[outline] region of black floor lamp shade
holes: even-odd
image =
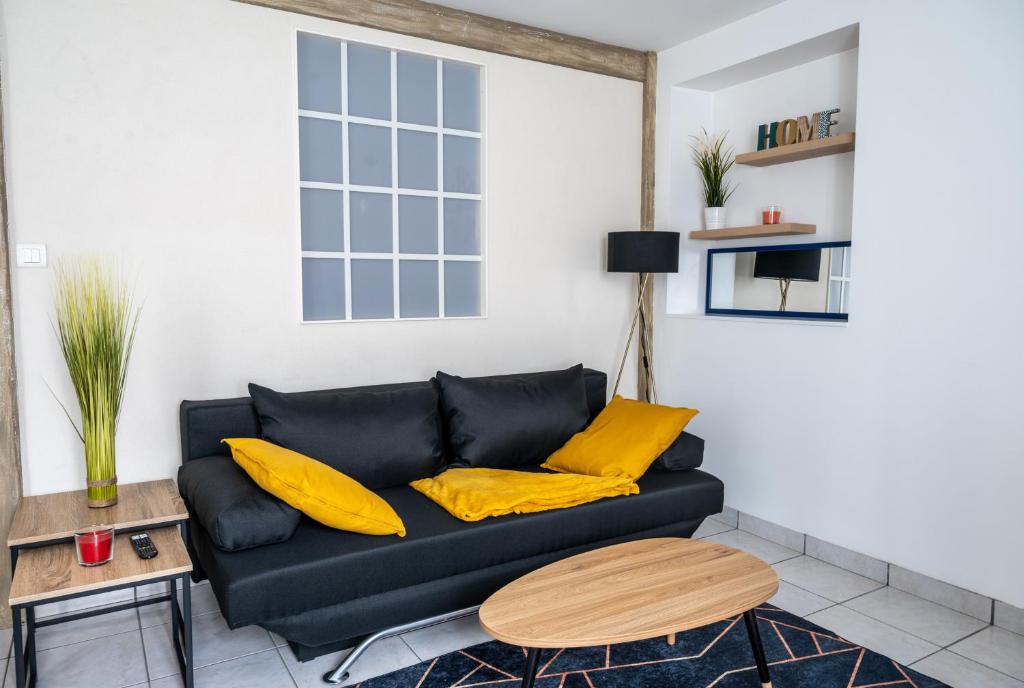
[[[674,273],[678,271],[679,237],[678,232],[660,231],[622,231],[608,233],[608,254],[607,271],[612,272],[653,273]]]

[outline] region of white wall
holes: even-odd
[[[1024,144],[1018,125],[1024,118],[1023,43],[1024,4],[1014,0],[916,2],[912,0],[790,1],[659,54],[657,218],[661,229],[689,230],[700,208],[672,206],[675,180],[670,170],[681,152],[674,136],[673,85],[860,21],[857,81],[857,147],[852,200],[854,300],[848,327],[660,315],[656,327],[660,390],[666,401],[702,409],[691,428],[708,439],[706,467],[726,482],[726,503],[757,516],[1019,606],[1024,606],[1024,549],[1019,529],[1024,520],[1024,423],[1020,422],[1024,361],[1020,351],[1024,320],[1017,298],[1024,286],[1019,266],[1024,250]]]
[[[426,379],[438,369],[466,375],[550,369],[582,363],[612,371],[628,320],[632,282],[602,269],[606,231],[634,227],[639,217],[641,84],[219,0],[108,2],[7,0],[2,4],[4,108],[12,242],[46,242],[51,258],[81,252],[119,255],[136,273],[145,302],[118,439],[118,475],[123,483],[174,475],[179,459],[177,408],[181,400],[243,395],[250,380],[290,390]],[[488,318],[482,320],[299,325],[298,308],[294,35],[296,28],[482,63],[486,66]],[[19,269],[13,283],[25,491],[30,494],[84,486],[82,448],[43,382],[47,381],[68,404],[74,401],[50,326],[52,271]]]

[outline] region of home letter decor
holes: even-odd
[[[807,116],[801,116],[797,118],[797,142],[802,142],[811,140],[816,137],[816,133],[813,129]],[[818,114],[818,112],[811,116],[816,122]]]
[[[776,147],[776,136],[778,121],[773,123],[760,125],[758,129],[758,135],[757,150],[762,150]]]
[[[778,123],[778,127],[776,135],[776,143],[781,146],[791,144],[797,142],[797,120],[793,119],[785,119]]]
[[[757,137],[757,151],[819,139],[831,137],[831,128],[839,123],[831,118],[833,114],[840,112],[840,108],[833,108],[814,113],[810,117],[802,116],[759,125]]]
[[[831,119],[831,116],[835,113],[841,112],[839,108],[835,108],[819,112],[818,123],[818,134],[817,138],[822,139],[827,138],[831,135],[830,131],[832,126],[837,126],[838,122]]]

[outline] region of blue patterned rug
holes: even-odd
[[[760,688],[742,615],[712,625],[679,634],[674,646],[669,646],[664,637],[638,642],[600,647],[544,651],[535,688]],[[767,604],[757,610],[760,632],[768,660],[774,688],[878,688],[884,686],[916,688],[950,688],[944,684],[905,667],[888,658],[854,644],[821,627]],[[519,688],[525,655],[524,649],[491,641],[358,684],[364,688]]]

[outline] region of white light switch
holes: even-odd
[[[18,267],[34,267],[41,268],[47,266],[47,254],[45,244],[16,244],[16,263]]]

